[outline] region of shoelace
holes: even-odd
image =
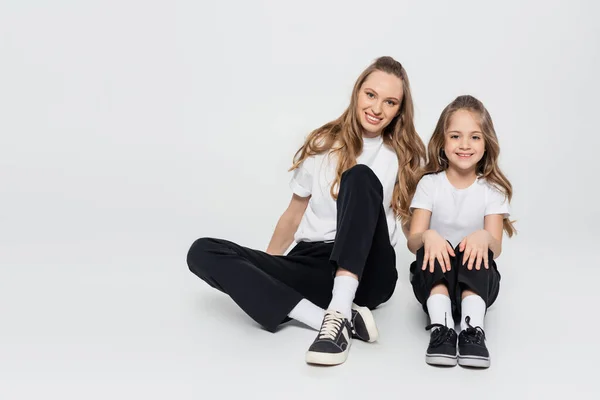
[[[319,333],[319,339],[327,339],[334,340],[343,324],[343,317],[337,315],[333,313],[326,313],[324,320]]]
[[[474,328],[470,323],[470,316],[466,316],[465,321],[468,327],[464,332],[465,332],[464,338],[467,343],[481,344],[483,339],[485,341],[485,333],[482,328],[478,326]]]
[[[452,334],[452,330],[448,328],[444,325],[437,323],[426,326],[425,330],[429,330],[436,327],[440,329],[434,330],[431,340],[431,344],[434,348],[442,344],[446,341],[450,340]]]

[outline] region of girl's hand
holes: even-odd
[[[466,237],[460,242],[459,251],[464,252],[462,265],[468,262],[467,270],[472,270],[474,263],[476,270],[480,270],[482,261],[483,259],[484,268],[489,269],[488,256],[488,251],[492,238],[491,234],[485,230],[479,230]]]
[[[426,270],[428,262],[430,272],[434,273],[435,261],[437,259],[444,273],[451,270],[451,265],[449,255],[454,257],[455,255],[454,251],[450,244],[434,230],[427,230],[422,235],[422,240],[424,244],[424,252],[425,250],[424,261],[422,266],[422,270]]]

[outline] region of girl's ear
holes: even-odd
[[[442,147],[439,152],[439,159],[438,161],[440,165],[445,167],[448,161],[445,155],[444,148]]]

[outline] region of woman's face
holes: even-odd
[[[395,116],[398,114],[403,94],[403,85],[402,80],[394,75],[382,71],[376,70],[369,75],[360,88],[358,95],[356,112],[363,130],[363,135],[367,137],[375,137],[381,134],[384,128],[388,126]]]

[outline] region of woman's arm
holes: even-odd
[[[301,197],[295,194],[293,194],[292,198],[286,210],[280,217],[266,251],[268,254],[275,255],[283,255],[294,240],[294,235],[306,210],[310,197]]]

